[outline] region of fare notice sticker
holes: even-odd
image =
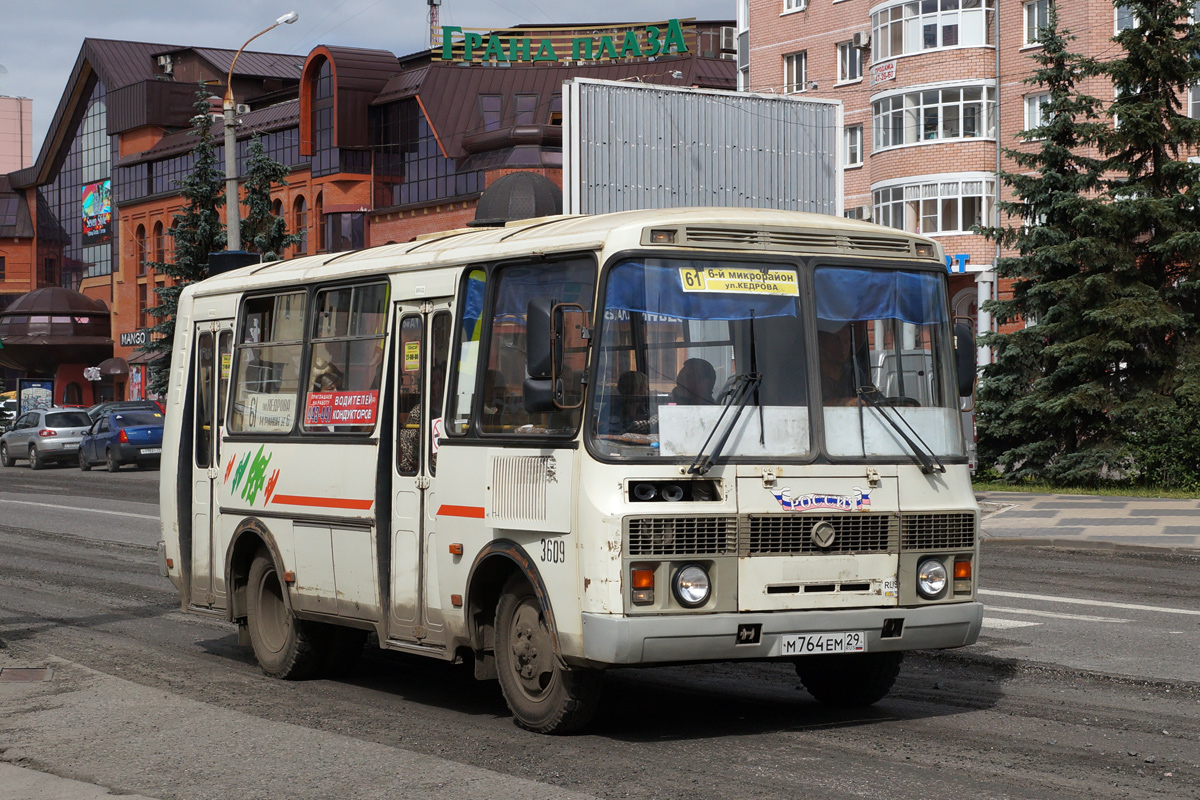
[[[796,272],[786,270],[764,271],[760,269],[744,268],[706,267],[708,268],[679,268],[682,286],[684,292],[699,292],[737,294],[760,294],[790,296],[799,296]]]
[[[364,392],[310,392],[307,396],[305,412],[305,425],[373,425],[375,421],[378,394],[375,390]]]

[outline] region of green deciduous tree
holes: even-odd
[[[267,155],[257,134],[251,140],[244,184],[247,215],[242,221],[241,230],[243,245],[247,251],[260,253],[264,262],[282,259],[285,248],[300,241],[301,236],[288,233],[285,218],[273,214],[271,194],[272,186],[287,186],[287,167]]]
[[[224,204],[223,171],[218,167],[217,144],[214,132],[208,88],[202,85],[197,91],[191,133],[198,138],[191,154],[193,162],[192,170],[178,185],[185,203],[184,209],[173,217],[173,225],[168,232],[174,239],[173,261],[149,264],[155,271],[172,278],[172,284],[155,289],[160,304],[147,310],[156,321],[151,330],[150,342],[138,349],[154,357],[148,388],[156,394],[165,395],[169,379],[178,297],[185,286],[207,277],[209,253],[224,249],[226,242],[225,226],[220,220],[218,209]]]

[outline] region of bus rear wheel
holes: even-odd
[[[871,705],[886,697],[898,676],[903,656],[901,652],[876,653],[805,656],[795,662],[796,670],[805,689],[818,701],[827,705],[842,707],[862,707]]]
[[[291,680],[302,680],[316,675],[322,665],[323,649],[320,645],[320,631],[315,625],[296,618],[287,605],[283,596],[283,586],[274,561],[267,549],[262,549],[255,556],[249,571],[247,593],[247,626],[254,654],[264,673],[273,677]]]
[[[561,734],[577,730],[589,722],[599,704],[602,676],[598,671],[583,669],[567,669],[559,664],[542,605],[524,576],[516,575],[507,582],[497,606],[495,647],[498,676],[502,691],[518,725],[533,732]]]

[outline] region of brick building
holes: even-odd
[[[998,193],[1005,191],[995,178],[998,169],[1014,169],[999,149],[1028,147],[1015,138],[1020,131],[1037,125],[1042,91],[1023,82],[1036,66],[1029,56],[1037,47],[1037,30],[1048,21],[1050,0],[738,0],[739,89],[761,92],[804,92],[845,102],[844,162],[845,215],[935,236],[950,259],[952,302],[956,316],[975,317],[981,330],[993,325],[988,315],[977,310],[982,301],[1007,290],[992,271],[999,252],[995,244],[969,231],[973,225],[994,223]],[[1075,0],[1057,3],[1060,25],[1076,37],[1073,50],[1097,58],[1111,57],[1120,50],[1111,40],[1117,31],[1134,23],[1131,15],[1108,0]],[[1112,87],[1095,78],[1080,88],[1097,97],[1112,96]]]
[[[732,90],[736,79],[728,22],[675,22],[650,25],[519,27],[498,31],[445,29],[449,37],[429,50],[400,58],[387,51],[321,45],[304,56],[245,51],[237,60],[231,83],[238,108],[238,173],[243,175],[250,137],[259,134],[268,153],[289,168],[288,184],[273,193],[276,210],[302,238],[287,257],[411,240],[422,233],[459,227],[473,219],[480,194],[496,180],[515,171],[534,171],[561,187],[561,85],[567,78],[588,77]],[[147,370],[136,348],[150,322],[145,310],[157,304],[154,288],[165,283],[149,264],[170,259],[172,216],[182,208],[176,182],[190,171],[194,139],[188,128],[198,83],[207,83],[220,98],[234,60],[235,51],[189,46],[89,39],[84,42],[40,152],[32,166],[0,176],[0,208],[11,197],[12,225],[0,222],[0,263],[10,264],[8,281],[0,285],[0,312],[22,294],[47,286],[64,286],[101,302],[111,310],[113,355],[121,360],[105,383],[82,393],[84,403],[99,396],[139,397]]]

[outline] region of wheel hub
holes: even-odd
[[[547,633],[541,621],[539,610],[525,603],[518,610],[513,619],[511,650],[515,660],[514,666],[516,674],[526,693],[534,697],[544,694],[551,681],[553,674],[553,666],[546,657],[546,653],[551,652]]]

